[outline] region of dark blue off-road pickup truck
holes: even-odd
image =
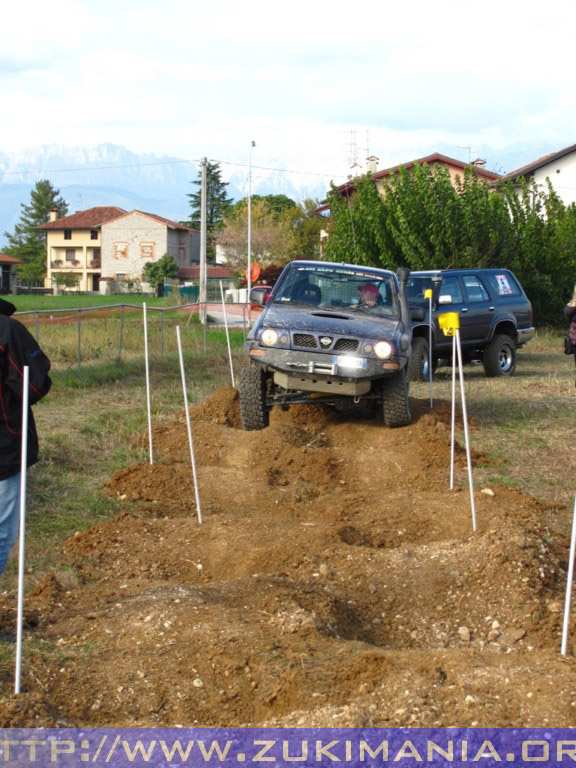
[[[535,333],[531,304],[515,275],[507,269],[479,268],[413,272],[409,276],[407,290],[410,305],[423,308],[427,313],[424,320],[416,321],[413,326],[412,354],[408,368],[409,380],[428,379],[430,360],[434,369],[442,360],[450,361],[452,354],[452,338],[445,336],[438,326],[438,315],[447,312],[458,312],[460,319],[460,335],[464,361],[482,362],[487,377],[511,376],[516,368],[516,351],[533,338]],[[430,324],[428,307],[430,302],[424,297],[427,289],[432,289],[432,350],[429,349]]]
[[[402,269],[395,273],[382,269],[330,262],[294,261],[287,265],[267,301],[262,299],[263,311],[248,336],[246,346],[250,362],[240,375],[239,390],[243,429],[256,430],[268,426],[270,409],[276,405],[286,408],[294,404],[324,402],[338,407],[361,406],[368,412],[382,417],[384,424],[393,428],[410,423],[408,396],[407,369],[411,351],[412,325],[416,318],[425,319],[423,308],[409,309],[406,288],[410,271]]]

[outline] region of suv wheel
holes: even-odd
[[[423,337],[414,337],[412,341],[412,351],[407,370],[408,372],[408,379],[411,381],[428,381],[430,373],[429,348],[428,341]]]
[[[516,347],[513,340],[507,334],[497,334],[486,346],[483,353],[483,364],[486,377],[510,376],[513,375],[516,365]]]
[[[251,366],[246,368],[241,372],[239,386],[240,410],[243,429],[249,431],[264,429],[269,425],[269,410],[266,403],[267,376],[261,368],[255,366]]]
[[[406,369],[402,369],[398,374],[383,379],[381,384],[383,420],[386,427],[396,427],[405,426],[409,424],[411,420],[411,416],[409,407],[408,394],[409,387],[406,375]]]

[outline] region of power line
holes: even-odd
[[[179,160],[159,161],[144,163],[136,163],[100,166],[87,166],[71,168],[44,169],[36,170],[6,171],[0,171],[0,176],[16,176],[46,174],[91,172],[93,171],[151,167],[180,164],[196,165],[200,166],[201,160]],[[334,178],[339,174],[331,174],[312,172],[291,170],[283,168],[253,165],[253,169],[272,171],[279,173],[312,176],[319,178]],[[244,168],[249,168],[248,164],[231,161],[214,159],[212,158],[210,162],[226,165]]]
[[[147,167],[164,165],[179,164],[200,164],[200,161],[178,160],[172,160],[170,161],[159,161],[147,163],[140,163],[124,164],[105,166],[86,166],[73,168],[40,170],[4,171],[0,171],[0,175],[8,176],[9,175],[25,175],[43,173],[61,173],[80,172],[104,170]]]

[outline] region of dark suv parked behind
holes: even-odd
[[[433,289],[433,346],[431,358],[433,367],[442,359],[452,360],[452,339],[443,335],[438,326],[438,315],[447,312],[458,312],[460,319],[460,334],[464,361],[478,360],[482,362],[486,376],[491,377],[513,375],[516,365],[516,350],[532,339],[535,333],[531,304],[514,274],[507,269],[480,268],[421,272],[411,272],[408,283],[408,298],[411,305],[428,308],[428,300],[423,296],[427,289]],[[428,378],[429,352],[429,318],[427,313],[426,321],[414,323],[412,353],[408,370],[409,379],[416,380]]]

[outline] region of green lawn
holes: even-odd
[[[25,312],[42,310],[76,309],[90,307],[97,307],[124,304],[141,306],[144,302],[149,306],[156,306],[167,307],[177,305],[177,297],[157,298],[140,294],[123,294],[102,296],[98,295],[81,295],[77,294],[63,295],[25,295],[7,297],[16,307],[18,312]]]

